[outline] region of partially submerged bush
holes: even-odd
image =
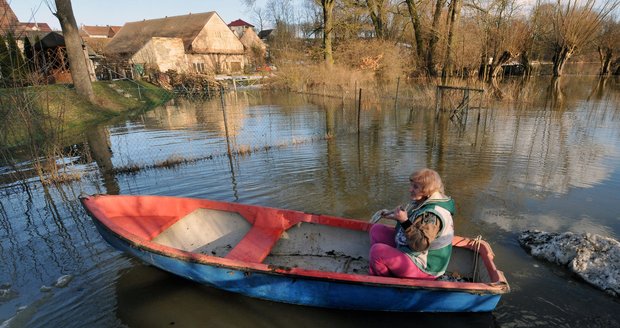
[[[316,64],[304,65],[302,69],[299,66],[290,64],[279,67],[277,76],[272,79],[270,86],[276,89],[287,89],[296,92],[300,92],[325,95],[339,97],[352,97],[355,92],[355,86],[359,88],[372,85],[374,86],[374,80],[372,72],[366,72],[359,70],[351,70],[348,68],[336,65],[330,68],[323,64]]]
[[[180,93],[184,93],[193,95],[200,94],[210,95],[220,89],[220,84],[215,79],[214,75],[208,74],[180,73],[174,70],[168,70],[167,72],[156,74],[154,79],[152,82],[161,87],[168,90],[173,90]]]
[[[389,41],[373,39],[368,40],[362,39],[356,39],[340,44],[335,51],[335,58],[336,62],[345,67],[366,72],[372,72],[377,83],[383,83],[387,81],[394,81],[400,76],[407,76],[411,75],[412,60],[414,57],[409,47]]]
[[[310,48],[307,52],[297,51],[289,52],[277,62],[278,70],[276,76],[270,80],[270,87],[276,89],[284,89],[299,92],[346,98],[353,98],[361,87],[366,98],[371,97],[375,98],[386,92],[391,93],[396,86],[396,82],[399,78],[408,76],[412,73],[408,67],[413,67],[409,59],[413,58],[409,48],[388,41],[374,40],[352,40],[338,45],[334,50],[335,63],[330,68],[320,59],[317,53]]]

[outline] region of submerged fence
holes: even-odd
[[[338,96],[278,95],[268,92],[235,92],[232,88],[218,90],[219,97],[175,97],[160,108],[152,111],[141,111],[140,107],[147,108],[154,95],[159,89],[150,89],[132,81],[119,81],[98,84],[110,95],[138,106],[138,111],[133,110],[132,119],[124,119],[108,125],[93,126],[80,135],[75,135],[63,140],[54,134],[53,143],[37,149],[31,149],[23,156],[14,156],[7,144],[3,144],[3,161],[15,163],[32,158],[39,158],[32,162],[39,166],[25,175],[60,181],[79,179],[85,163],[95,162],[100,170],[107,174],[130,174],[149,169],[175,166],[220,158],[228,159],[322,142],[335,138],[364,134],[377,125],[394,124],[414,119],[414,108],[422,109],[422,115],[433,115],[433,98],[428,91],[403,86],[398,79],[395,89],[388,92],[358,88],[352,98],[350,93]],[[47,126],[61,135],[64,127],[56,123]],[[23,179],[25,171],[18,168],[6,170],[21,171],[19,175],[13,174],[12,180]],[[386,116],[395,118],[387,121]]]
[[[329,118],[330,112],[316,106],[294,102],[277,105],[265,105],[260,98],[273,96],[250,93],[222,93],[222,97],[209,100],[201,100],[177,98],[162,109],[143,114],[140,121],[127,121],[104,129],[91,137],[99,139],[99,159],[107,159],[106,167],[111,167],[115,173],[131,173],[144,169],[172,166],[206,160],[229,157],[250,156],[256,153],[271,152],[290,147],[327,140],[335,134],[351,130],[350,113],[339,113],[340,118]]]

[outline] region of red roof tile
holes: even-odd
[[[229,27],[241,26],[245,26],[254,27],[253,25],[244,21],[240,19],[238,19],[228,24]]]
[[[20,22],[19,25],[21,29],[28,31],[37,31],[48,32],[52,32],[52,30],[48,24],[46,23],[30,23]]]

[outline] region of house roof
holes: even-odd
[[[265,29],[267,30],[262,30],[258,33],[258,37],[261,39],[262,39],[266,38],[270,36],[274,30],[275,29]]]
[[[47,35],[47,34],[52,33],[57,33],[59,32],[54,32],[36,31],[25,31],[21,34],[24,38],[28,38],[31,44],[33,45],[38,41],[39,41]]]
[[[110,26],[111,31],[112,29],[113,35],[114,35],[119,32],[122,27],[123,26]]]
[[[57,32],[50,32],[42,38],[40,40],[40,44],[35,44],[36,49],[41,47],[41,45],[44,49],[51,48],[59,47],[63,47],[65,46],[65,42],[64,37],[63,35]]]
[[[152,37],[161,37],[178,38],[182,39],[185,49],[189,49],[193,41],[216,12],[203,13],[169,17],[126,23],[114,37],[106,47],[105,52],[109,54],[133,54],[140,50]]]
[[[94,26],[82,25],[80,28],[82,32],[83,32],[89,36],[103,36],[107,37],[110,27],[108,26]]]
[[[114,36],[121,28],[121,26],[112,26],[108,25],[104,26],[100,26],[96,25],[97,26],[82,25],[80,28],[80,32],[83,36],[92,37],[98,37],[96,36],[110,38]]]
[[[33,23],[27,22],[29,23],[20,22],[19,25],[19,29],[23,30],[24,31],[35,31],[48,32],[52,32],[52,30],[50,26],[46,23]]]
[[[94,52],[98,54],[101,54],[107,45],[111,40],[111,38],[107,38],[95,37],[97,38],[89,37],[82,37],[83,42]]]
[[[18,18],[10,7],[6,0],[0,0],[0,30],[8,30],[12,29],[16,27],[18,23]]]
[[[26,36],[30,39],[31,44],[33,44],[35,48],[39,50],[60,47],[65,47],[65,40],[62,32],[53,31],[51,32],[33,31],[29,31]],[[90,54],[95,52],[88,44],[84,43],[83,42],[83,47],[84,45]],[[37,35],[39,40],[37,41]]]
[[[44,32],[48,33],[53,31],[47,23],[25,22],[20,22],[6,0],[0,0],[0,32],[7,31],[12,31],[15,36],[20,37],[30,32],[34,31]]]
[[[253,25],[244,21],[240,19],[238,19],[228,24],[229,27],[246,26],[250,27],[254,27]]]
[[[246,49],[252,48],[253,46],[257,46],[264,50],[266,46],[263,42],[252,29],[246,29],[242,36],[240,38],[241,43],[243,44]]]

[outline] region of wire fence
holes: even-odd
[[[431,93],[428,87],[411,85],[406,87],[399,79],[383,86],[357,85],[329,89],[326,84],[306,88],[300,92],[310,95],[320,95],[340,110],[326,110],[307,104],[290,104],[283,109],[240,98],[249,96],[237,92],[241,88],[255,87],[264,77],[231,77],[214,82],[182,84],[171,83],[175,96],[174,103],[165,105],[163,110],[148,112],[142,111],[160,104],[170,96],[167,91],[134,79],[133,71],[120,70],[103,62],[98,61],[94,76],[110,80],[94,85],[106,106],[93,107],[66,90],[72,88],[66,50],[57,47],[47,48],[41,40],[24,38],[23,53],[18,52],[17,40],[8,34],[8,40],[0,42],[7,47],[0,68],[0,161],[6,163],[12,177],[21,179],[37,176],[43,181],[61,182],[79,178],[70,168],[81,169],[83,164],[94,161],[103,172],[130,173],[145,169],[178,165],[223,156],[244,156],[254,153],[325,140],[347,133],[364,133],[364,122],[372,119],[373,111],[400,110],[413,108],[402,104],[427,104],[432,108]],[[79,125],[116,116],[128,109],[134,114],[138,111],[141,120],[122,120],[108,128],[94,127],[75,129]],[[31,163],[22,167],[21,162]]]
[[[307,104],[271,105],[261,105],[259,99],[248,99],[252,97],[260,97],[260,94],[228,93],[221,98],[203,101],[183,98],[177,98],[163,109],[145,113],[139,121],[126,121],[108,128],[99,135],[106,146],[95,149],[103,152],[97,158],[109,157],[109,165],[115,173],[132,173],[144,169],[172,166],[221,157],[231,157],[248,156],[260,152],[276,151],[283,148],[327,140],[351,125],[351,120],[328,123],[328,113],[324,109]],[[351,113],[343,114],[348,117]]]
[[[404,88],[398,94],[365,100],[364,92],[360,89],[354,99],[337,97],[322,97],[297,95],[288,95],[260,92],[226,92],[221,88],[219,98],[209,99],[177,97],[162,109],[144,113],[139,120],[126,121],[112,126],[99,134],[105,147],[96,148],[102,153],[94,158],[107,158],[108,164],[99,166],[108,167],[115,173],[133,173],[145,169],[168,167],[221,157],[249,156],[256,153],[271,152],[291,147],[321,142],[335,138],[365,134],[376,125],[395,124],[392,120],[386,121],[390,116],[397,120],[411,120],[412,112],[420,109],[427,115],[437,115],[434,106],[429,103],[420,107],[420,103],[412,103],[412,99],[420,99],[420,95]],[[280,97],[277,101],[267,97]]]
[[[311,96],[291,96],[280,99],[277,106],[268,98],[274,95],[268,92],[234,92],[232,88],[220,87],[218,98],[211,98],[177,95],[157,110],[148,110],[157,99],[162,99],[163,90],[130,80],[107,81],[96,85],[111,97],[121,98],[116,102],[132,104],[138,110],[133,112],[134,119],[123,119],[105,126],[92,126],[76,135],[69,136],[61,116],[70,112],[49,110],[43,118],[34,114],[29,120],[39,125],[23,126],[21,130],[14,125],[12,135],[27,135],[34,129],[42,137],[29,145],[39,145],[20,155],[16,154],[7,142],[8,135],[4,134],[2,151],[5,162],[17,163],[35,158],[30,176],[39,176],[52,182],[79,179],[79,172],[88,162],[95,162],[101,171],[116,174],[132,174],[142,170],[175,166],[223,157],[247,156],[260,152],[271,152],[290,147],[321,142],[346,135],[366,133],[373,119],[384,125],[386,112],[395,117],[409,116],[416,106],[428,108],[428,113],[433,113],[433,104],[426,99],[425,105],[419,100],[429,96],[420,86],[403,86],[398,82],[392,94],[359,88],[355,94]],[[23,96],[18,105],[41,103],[48,98],[67,97],[60,102],[61,106],[76,105],[60,85],[60,89],[46,88],[44,92],[31,88],[25,88],[15,94]]]

